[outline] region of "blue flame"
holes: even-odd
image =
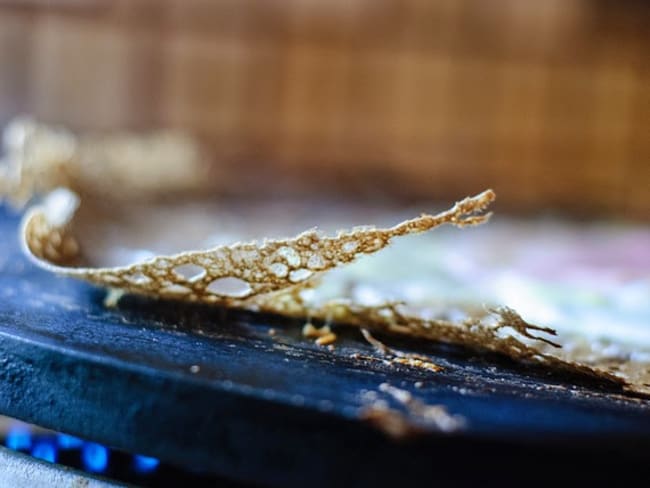
[[[57,436],[57,443],[61,449],[77,449],[81,447],[84,442],[80,439],[70,435],[58,433]]]
[[[105,472],[108,468],[110,452],[108,448],[99,444],[85,441],[71,435],[61,433],[51,434],[44,437],[40,435],[33,436],[30,425],[15,421],[8,431],[5,442],[8,448],[19,451],[29,451],[33,457],[56,464],[60,449],[65,450],[81,449],[81,458],[84,466],[87,471],[99,473]],[[160,460],[153,457],[141,455],[133,455],[133,469],[136,473],[145,474],[154,472],[160,464]]]
[[[150,457],[139,455],[134,455],[134,468],[136,472],[141,473],[150,473],[156,469],[160,462],[157,458]]]
[[[82,452],[82,457],[85,468],[89,471],[94,472],[102,472],[106,470],[108,463],[108,456],[109,456],[107,448],[99,444],[87,442],[83,445]]]
[[[11,427],[7,435],[6,442],[7,447],[14,450],[26,450],[30,448],[32,444],[32,437],[29,428],[25,425],[21,424],[17,424]]]
[[[45,440],[40,440],[34,443],[34,445],[31,451],[31,455],[36,458],[44,460],[52,463],[56,462],[57,454],[57,450],[55,445],[52,440],[44,439]]]

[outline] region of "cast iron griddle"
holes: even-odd
[[[612,388],[578,377],[571,377],[521,365],[494,355],[478,355],[450,346],[382,338],[397,348],[426,354],[446,369],[438,373],[406,367],[388,367],[380,362],[351,359],[351,353],[375,354],[355,330],[348,331],[332,353],[300,337],[301,322],[204,306],[124,297],[116,309],[103,306],[104,291],[79,282],[59,278],[35,268],[23,258],[17,244],[17,219],[0,208],[0,413],[129,451],[150,455],[183,466],[248,482],[285,486],[326,486],[339,485],[371,486],[432,481],[519,483],[525,476],[526,484],[545,483],[557,470],[571,469],[562,480],[602,481],[631,471],[643,477],[649,472],[650,412],[647,400],[631,398]],[[383,381],[410,391],[428,404],[441,404],[468,421],[465,431],[447,435],[432,431],[406,441],[394,441],[359,417],[366,402],[363,391],[376,391]]]

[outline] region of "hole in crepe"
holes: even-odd
[[[325,262],[320,254],[312,254],[309,258],[307,264],[308,268],[313,269],[320,269],[324,267],[325,266]]]
[[[151,280],[148,276],[140,272],[124,276],[124,279],[130,283],[137,285],[143,285],[147,284],[152,281]]]
[[[213,281],[207,286],[206,291],[221,296],[237,298],[242,298],[248,295],[252,292],[251,286],[245,281],[241,279],[233,277],[225,277],[223,278],[219,278]]]
[[[290,281],[295,282],[293,283],[303,281],[311,276],[313,273],[312,271],[305,269],[298,269],[293,271],[292,271],[289,276]]]
[[[277,250],[278,255],[282,256],[290,266],[296,266],[300,265],[301,260],[300,255],[296,250],[292,248],[287,246],[283,246]]]
[[[206,270],[202,267],[194,264],[188,263],[190,264],[185,264],[175,267],[173,271],[179,278],[191,282],[196,281],[202,278],[206,275]]]
[[[269,270],[276,276],[281,278],[287,276],[288,272],[288,267],[286,264],[282,263],[276,263],[278,262],[274,263],[269,266]]]
[[[342,246],[342,250],[347,253],[349,253],[353,252],[357,249],[358,245],[359,244],[355,241],[348,241],[350,242],[345,242]]]

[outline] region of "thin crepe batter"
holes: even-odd
[[[129,165],[120,166],[126,174],[88,183],[85,176],[104,171],[86,158],[93,153],[87,141],[80,142],[68,132],[57,132],[33,123],[23,128],[22,135],[14,125],[6,138],[8,159],[0,176],[0,192],[11,197],[14,202],[25,202],[32,194],[47,193],[43,203],[32,207],[24,216],[21,233],[24,251],[38,266],[61,275],[85,280],[108,288],[158,297],[216,304],[318,320],[372,330],[458,344],[479,351],[493,351],[521,361],[532,362],[589,375],[636,392],[647,393],[647,370],[640,367],[613,367],[597,359],[586,362],[565,352],[552,339],[554,329],[531,325],[509,307],[496,307],[456,320],[428,316],[426,311],[410,304],[385,301],[368,305],[347,294],[338,282],[338,295],[319,294],[322,279],[332,270],[351,264],[362,256],[377,253],[398,238],[431,230],[443,224],[465,227],[485,223],[489,217],[484,210],[496,198],[491,189],[458,202],[450,209],[435,215],[426,214],[383,228],[363,227],[328,235],[316,230],[307,230],[292,237],[225,244],[206,249],[149,257],[121,266],[102,266],[88,260],[75,232],[75,213],[80,204],[95,197],[111,198],[110,188],[116,181],[129,179]],[[157,183],[152,186],[152,198],[161,187],[173,188],[178,168],[172,163],[173,169],[157,168]],[[103,161],[116,161],[115,152],[125,154],[128,140],[120,139],[118,144],[104,139]],[[146,198],[148,185],[135,183],[131,187],[138,199]],[[121,201],[129,203],[129,188],[118,193]],[[178,184],[186,190],[193,183],[185,178]],[[194,154],[193,150],[182,150],[176,154]],[[117,166],[108,164],[109,170],[114,173]],[[135,179],[147,179],[146,172]],[[131,142],[139,147],[137,138]]]

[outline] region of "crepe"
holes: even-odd
[[[335,273],[353,266],[364,257],[377,253],[398,240],[407,241],[447,223],[461,228],[486,223],[490,215],[484,211],[496,196],[492,189],[461,200],[446,211],[405,219],[385,227],[364,226],[329,234],[310,228],[289,237],[264,238],[256,241],[240,241],[234,233],[230,243],[167,254],[144,248],[128,253],[128,264],[105,266],[100,261],[116,250],[115,235],[124,238],[124,232],[105,232],[107,240],[96,242],[105,217],[115,214],[140,213],[152,227],[175,227],[173,219],[155,218],[156,201],[162,189],[189,191],[194,177],[182,178],[176,187],[179,165],[201,174],[203,166],[195,156],[201,151],[172,134],[148,136],[148,141],[178,141],[185,149],[171,152],[180,157],[169,159],[170,170],[163,165],[156,166],[156,184],[137,182],[149,179],[150,162],[130,174],[131,165],[122,164],[116,176],[115,154],[130,154],[124,147],[133,144],[142,159],[148,158],[137,136],[101,137],[102,150],[97,152],[87,140],[31,122],[21,122],[9,128],[4,177],[0,172],[0,190],[20,204],[38,194],[46,195],[42,202],[31,207],[22,219],[21,238],[26,256],[45,270],[123,292],[247,309],[395,334],[456,344],[478,351],[491,351],[519,360],[584,374],[637,393],[647,393],[647,369],[628,360],[629,367],[622,367],[572,348],[568,352],[556,341],[554,329],[529,323],[508,305],[485,307],[465,303],[462,307],[442,304],[435,313],[421,303],[389,300],[390,293],[379,293],[373,300],[361,299],[355,291],[375,282],[364,282],[363,272],[350,275]],[[132,181],[114,193],[110,192],[119,181]],[[95,243],[83,245],[79,241],[94,235]],[[426,364],[420,358],[405,358],[413,364]],[[89,159],[89,154],[105,154],[98,160]],[[88,174],[101,176],[88,184]],[[419,256],[426,257],[416,245]],[[419,269],[411,269],[415,278]]]

